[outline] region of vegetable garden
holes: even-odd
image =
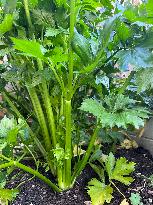
[[[0,0],[0,91],[1,95],[0,104],[1,113],[0,130],[0,204],[47,204],[72,204],[100,205],[107,204],[134,205],[153,204],[153,160],[148,151],[140,147],[137,139],[141,140],[145,125],[152,116],[153,61],[153,0],[140,1],[136,3],[132,1],[106,0]],[[41,194],[42,199],[37,200]],[[139,190],[134,186],[139,185]]]

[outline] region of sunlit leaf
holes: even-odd
[[[0,199],[5,200],[11,201],[12,200],[18,195],[19,191],[15,189],[14,190],[12,189],[13,190],[7,189],[0,189]]]
[[[33,57],[42,59],[44,58],[41,45],[37,42],[28,40],[19,39],[15,38],[11,38],[11,40],[12,40],[14,44],[14,48],[19,51],[23,52],[24,55],[25,53],[25,55]]]
[[[105,202],[110,203],[112,198],[113,198],[112,193],[113,193],[113,189],[108,184],[107,186],[96,179],[95,178],[91,180],[88,184],[88,194],[90,195],[92,203],[92,205],[103,205]]]
[[[11,30],[12,29],[13,21],[13,15],[11,14],[6,14],[6,15],[4,19],[0,25],[0,35],[2,35]]]
[[[109,156],[105,162],[106,168],[110,180],[114,179],[123,183],[126,185],[128,185],[132,182],[133,182],[134,179],[128,175],[130,174],[134,171],[135,167],[135,163],[133,162],[127,162],[126,158],[120,157],[122,158],[120,158],[115,161],[114,155],[111,153],[110,152]]]

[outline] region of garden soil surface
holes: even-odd
[[[9,188],[13,188],[20,183],[20,192],[16,199],[10,204],[15,205],[90,205],[90,198],[87,194],[87,189],[86,187],[91,178],[96,177],[96,176],[92,169],[88,165],[80,176],[72,189],[61,193],[56,193],[40,180],[36,178],[31,179],[32,176],[28,174],[23,172],[19,173],[17,177],[10,181]],[[141,195],[143,204],[146,205],[153,205],[153,186],[150,185],[150,181],[146,178],[153,174],[153,159],[147,151],[142,148],[126,150],[118,150],[116,157],[124,156],[130,161],[136,162],[136,169],[133,175],[135,180],[129,187],[119,184],[121,183],[116,183],[119,189],[123,192],[127,199],[129,198],[131,193],[138,193]],[[121,201],[124,199],[122,195],[114,189],[113,198],[110,204],[113,205],[120,205]]]

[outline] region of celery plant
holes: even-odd
[[[138,32],[128,14],[130,8],[125,6],[125,10],[119,10],[113,3],[109,2],[103,5],[100,1],[92,0],[87,0],[83,1],[79,0],[62,1],[58,0],[47,0],[43,1],[39,0],[17,0],[12,8],[9,2],[0,1],[3,14],[1,16],[0,33],[2,48],[2,56],[7,56],[8,61],[4,66],[6,69],[1,76],[5,80],[12,83],[12,88],[16,95],[3,89],[3,97],[10,107],[13,114],[18,118],[24,119],[30,134],[36,146],[40,151],[47,163],[51,172],[57,180],[56,185],[36,170],[29,168],[11,157],[0,155],[4,164],[0,165],[1,169],[11,166],[16,166],[38,177],[44,181],[56,191],[61,191],[72,187],[76,179],[87,164],[99,130],[103,125],[101,117],[101,113],[96,114],[97,120],[95,120],[93,128],[87,149],[83,157],[79,156],[77,161],[73,152],[74,144],[72,139],[76,133],[75,122],[80,118],[75,116],[74,107],[80,108],[75,103],[77,93],[83,86],[91,82],[101,69],[105,75],[110,72],[105,72],[108,65],[113,69],[117,59],[122,68],[122,60],[117,55],[120,51],[121,57],[126,57],[125,52],[130,52],[130,49],[136,47],[139,53],[131,52],[130,58],[140,58],[141,54],[140,45],[131,29],[125,22],[129,20],[134,32]],[[35,133],[35,127],[25,120],[29,112],[34,123],[40,129]],[[93,114],[92,104],[89,105],[85,104],[88,100],[82,105],[84,111],[88,111]],[[101,86],[94,85],[97,89],[101,98],[104,93]],[[128,85],[127,80],[118,93],[123,93]],[[98,8],[105,6],[107,11],[102,13]],[[142,122],[138,124],[143,125],[141,118],[147,118],[140,113],[139,120]],[[121,33],[120,25],[124,31],[124,37]],[[105,124],[111,127],[111,120]],[[94,109],[98,109],[100,105],[97,103]],[[141,25],[136,25],[141,28],[139,30],[142,34],[142,29]],[[132,42],[128,48],[127,42]],[[136,17],[135,21],[141,20]],[[12,11],[12,15],[7,13]],[[146,59],[142,59],[144,64]],[[21,91],[24,91],[24,97]],[[137,110],[134,114],[137,116]],[[93,78],[91,81],[90,74]],[[75,166],[71,167],[74,162]],[[113,43],[111,41],[113,35]],[[95,103],[89,100],[90,103]]]

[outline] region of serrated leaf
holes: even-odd
[[[117,95],[113,97],[113,95],[111,95],[107,97],[101,102],[99,102],[93,99],[85,99],[82,104],[80,108],[82,110],[90,113],[97,117],[103,128],[107,127],[111,128],[117,126],[118,128],[123,127],[121,128],[126,128],[130,125],[135,126],[133,127],[138,128],[144,125],[144,119],[148,118],[149,116],[148,117],[149,112],[146,109],[138,107],[139,108],[130,105],[134,105],[135,101],[129,98],[122,95]],[[106,106],[106,108],[103,107]]]
[[[13,15],[11,14],[6,14],[4,18],[4,19],[0,25],[0,35],[2,35],[11,30],[12,29],[13,21]]]
[[[110,185],[106,186],[103,182],[102,184],[101,182],[94,178],[94,179],[91,180],[88,184],[88,194],[90,195],[92,203],[92,205],[103,205],[105,202],[110,203],[110,202],[113,197],[112,195],[113,191],[112,187],[108,186]]]
[[[17,189],[11,189],[13,190],[7,189],[0,189],[0,199],[5,200],[11,201],[16,197],[19,192]]]
[[[104,111],[104,107],[97,101],[93,99],[85,99],[81,105],[80,110],[85,111],[91,113],[95,116],[99,118],[101,117],[101,113],[105,112]]]
[[[53,16],[53,14],[49,11],[42,9],[33,9],[32,12],[33,17],[35,21],[34,21],[36,25],[38,25],[48,27],[53,27],[55,26],[55,22]],[[45,3],[44,1],[43,3]]]
[[[44,58],[41,45],[37,42],[28,40],[19,39],[15,38],[11,38],[12,42],[13,40],[14,46],[15,49],[20,51],[24,53],[22,54],[26,54],[25,55],[41,59],[45,59]]]
[[[138,6],[133,6],[133,5],[132,3],[126,11],[125,9],[124,15],[129,21],[134,22],[144,22],[146,24],[153,24],[153,22],[152,18],[150,18],[153,14],[152,4],[152,0],[149,0],[145,3],[141,4]]]
[[[104,25],[102,31],[102,48],[105,49],[108,45],[111,35],[113,29],[115,24],[116,19],[121,15],[119,14],[114,15],[113,17],[111,17],[104,22]]]
[[[4,49],[0,49],[0,57],[2,57],[12,52],[14,50],[10,48],[6,48]]]
[[[51,28],[47,28],[46,33],[45,31],[45,36],[48,37],[52,37],[57,36],[60,32],[60,30],[59,29]]]
[[[107,159],[105,163],[106,167],[109,167],[109,169],[106,169],[110,180],[114,179],[123,183],[126,185],[129,185],[132,181],[133,183],[133,178],[128,176],[130,175],[128,174],[130,174],[134,171],[135,167],[135,163],[134,162],[130,162],[128,163],[126,159],[126,158],[121,157],[121,158],[116,160],[116,163],[115,163],[113,158],[113,154],[111,153],[110,157]],[[113,159],[114,169],[113,166],[110,164],[112,163],[112,159]],[[110,168],[111,166],[111,170]]]
[[[7,136],[9,131],[16,128],[17,124],[14,118],[12,118],[10,119],[5,116],[4,117],[0,122],[0,137],[6,137]]]
[[[141,201],[141,197],[139,193],[131,193],[131,195],[129,199],[130,199],[132,205],[143,205],[143,203]]]

